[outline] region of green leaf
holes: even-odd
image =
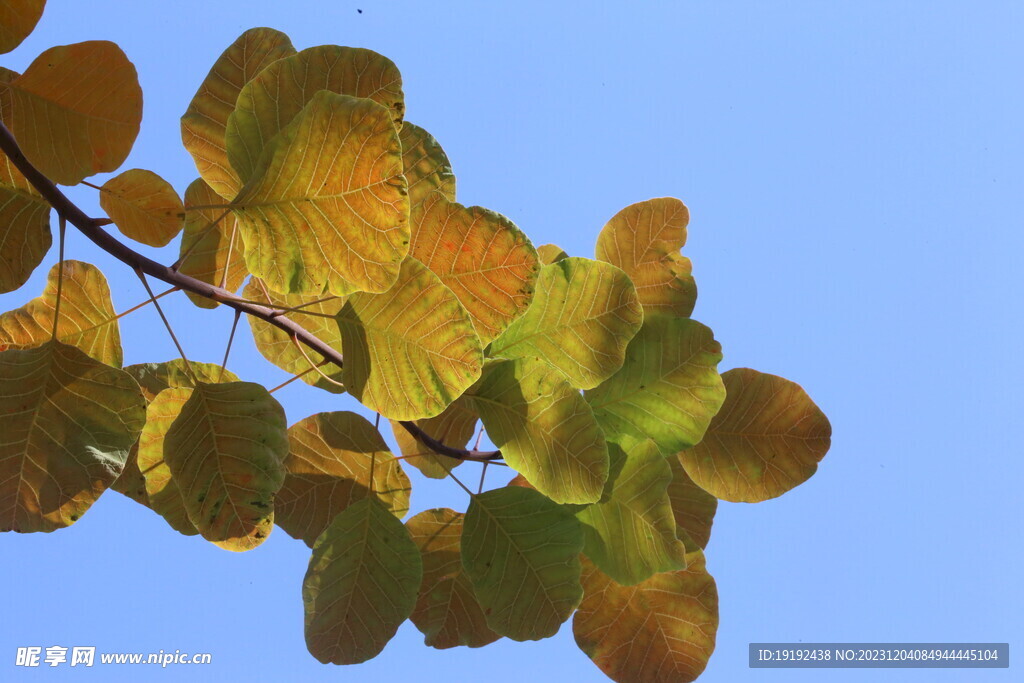
[[[303,599],[305,607],[305,636],[308,650],[322,663],[353,664],[373,658],[379,653],[414,609],[423,572],[419,550],[403,524],[376,498],[369,497],[356,502],[334,518],[331,524],[316,541],[303,585]]]
[[[699,550],[687,555],[687,568],[676,572],[656,574],[639,585],[627,587],[620,586],[588,562],[584,562],[582,579],[586,594],[574,617],[573,629],[577,645],[611,679],[620,683],[678,683],[694,681],[703,672],[714,649],[719,620],[717,589],[714,580],[706,571],[703,554]]]
[[[410,482],[380,434],[372,424],[360,415],[350,412],[331,412],[318,414],[305,418],[288,429],[290,451],[285,462],[286,476],[274,504],[276,523],[291,536],[302,540],[312,548],[317,538],[338,514],[355,502],[371,495],[381,501],[399,519],[409,510]]]
[[[343,393],[344,389],[339,384],[342,378],[342,368],[326,361],[324,357],[314,350],[306,348],[300,351],[287,332],[254,316],[247,316],[257,348],[266,359],[289,374],[300,375],[304,382],[333,393]],[[297,308],[286,315],[340,353],[342,349],[341,333],[334,318],[344,303],[344,298],[325,296],[307,296],[272,292],[257,278],[252,278],[243,290],[243,296],[248,300],[266,303],[268,307]],[[320,373],[314,369],[310,362],[319,365]],[[334,381],[324,379],[323,374]]]
[[[423,577],[416,606],[410,619],[425,636],[425,644],[438,649],[446,649],[458,646],[481,647],[497,640],[502,637],[488,627],[486,617],[474,594],[472,586],[462,567],[461,552],[461,540],[464,515],[444,507],[423,511],[407,521],[406,526],[422,555]]]
[[[44,10],[45,0],[5,0],[0,6],[0,53],[7,53],[17,48],[36,26]]]
[[[178,358],[166,362],[134,364],[124,368],[139,384],[147,401],[153,401],[158,394],[167,388],[194,388],[196,384],[192,372],[201,383],[240,382],[234,373],[219,365],[209,363],[191,362],[187,365],[183,359]]]
[[[417,425],[430,436],[446,445],[456,448],[465,448],[474,433],[479,418],[470,397],[462,395],[437,416],[416,421]],[[416,467],[424,476],[435,479],[444,479],[449,471],[462,464],[461,460],[437,454],[412,435],[396,421],[391,421],[393,434],[406,462]]]
[[[49,532],[75,523],[122,472],[131,445],[137,440],[145,419],[145,401],[136,383],[129,374],[96,361],[74,347],[51,341],[33,349],[0,351],[0,527],[0,531]]]
[[[480,377],[482,365],[481,344],[468,314],[455,296],[438,278],[415,259],[409,258],[403,263],[399,277],[392,289],[384,294],[359,293],[351,295],[337,317],[345,352],[345,363],[342,374],[346,389],[367,407],[393,420],[414,420],[438,415]]]
[[[240,551],[252,549],[263,542],[272,529],[274,496],[284,481],[283,462],[288,452],[285,416],[281,405],[261,385],[245,382],[218,384],[199,383],[193,390],[168,430],[164,442],[164,458],[178,484],[189,519],[206,539],[227,550]]]
[[[279,59],[293,55],[296,51],[287,35],[269,28],[253,28],[242,33],[219,57],[202,83],[181,120],[181,133],[183,144],[191,155],[202,178],[214,192],[226,199],[235,197],[242,185],[239,175],[230,165],[225,141],[227,124],[242,88],[268,66]]]
[[[799,385],[784,378],[740,367],[722,374],[727,395],[721,410],[712,421],[705,438],[693,448],[680,452],[678,456],[687,473],[697,485],[719,498],[735,502],[758,502],[779,496],[810,478],[829,449],[831,441],[831,426],[827,418]]]
[[[224,209],[205,208],[201,209],[194,208],[216,206],[222,201],[209,184],[201,179],[195,179],[186,190],[184,199],[185,213],[184,231],[180,245],[181,262],[179,272],[211,285],[222,286],[232,292],[236,292],[248,274],[245,263],[242,237],[238,234],[235,217]],[[220,303],[191,292],[185,292],[192,302],[202,308],[216,308]]]
[[[533,297],[533,289],[539,267],[536,253],[527,237],[508,218],[480,207],[466,207],[446,199],[438,192],[429,196],[411,212],[412,240],[409,253],[438,276],[445,285],[452,290],[469,313],[481,341],[486,344],[503,332],[512,321],[524,313]]]
[[[593,388],[612,375],[621,367],[627,346],[642,324],[643,314],[634,288],[628,277],[619,269],[604,263],[576,257],[570,257],[541,268],[535,295],[529,309],[492,343],[489,352],[489,356],[512,359],[538,356],[556,368],[577,388]]]
[[[50,206],[15,167],[6,155],[0,152],[0,294],[13,291],[21,287],[40,263],[50,248],[52,240],[49,222]],[[0,100],[4,97],[3,89],[0,85]]]
[[[592,503],[600,500],[608,475],[608,453],[603,433],[586,401],[556,370],[538,361],[518,360],[489,363],[480,382],[468,392],[472,396],[490,440],[501,449],[506,462],[517,471],[522,473],[536,489],[558,503]]]
[[[624,439],[622,445],[608,441],[611,473],[602,500],[575,513],[583,526],[585,540],[584,553],[605,573],[621,585],[635,585],[657,573],[685,568],[685,546],[676,538],[676,526],[671,505],[666,490],[672,478],[670,466],[653,441]]]
[[[673,454],[700,441],[710,421],[725,400],[725,390],[716,367],[722,357],[720,344],[714,339],[710,329],[693,320],[663,316],[650,316],[630,344],[621,370],[601,385],[585,394],[598,420],[608,431],[638,438],[652,437],[664,454]]]
[[[228,159],[245,183],[256,175],[261,155],[277,133],[288,125],[319,92],[324,90],[357,98],[367,98],[383,106],[389,112],[387,116],[400,128],[404,112],[404,102],[400,72],[389,59],[367,49],[327,45],[309,48],[271,64],[243,87],[237,98],[235,110],[228,119],[226,135]]]
[[[556,245],[552,244],[546,244],[536,248],[542,265],[548,265],[560,261],[569,257],[565,251]]]
[[[596,258],[620,266],[634,282],[646,313],[664,313],[686,318],[692,313],[697,297],[697,290],[690,260],[679,253],[686,241],[689,210],[680,200],[672,198],[657,198],[631,205],[617,213],[604,227],[599,235],[596,248]]]
[[[165,180],[151,171],[139,169],[130,169],[104,182],[99,198],[101,207],[125,236],[150,246],[165,247],[183,228],[184,209],[182,202],[174,188]]]
[[[579,581],[580,571],[579,554],[583,546],[583,530],[571,513],[536,491],[519,487],[506,487],[488,491],[473,497],[465,516],[462,537],[462,555],[463,565],[492,630],[518,641],[542,639],[554,635],[580,602],[583,592]]]
[[[63,263],[63,281],[57,335],[59,341],[77,347],[96,360],[115,367],[121,367],[122,351],[118,324],[105,277],[94,265],[66,259]],[[49,341],[53,332],[53,319],[57,296],[59,264],[55,264],[50,270],[43,293],[20,308],[0,314],[0,348],[17,348],[24,349],[37,347]]]
[[[246,249],[248,271],[264,280],[272,290],[284,293],[319,295],[326,290],[338,296],[355,291],[384,292],[392,286],[409,248],[408,201],[402,167],[400,142],[387,109],[369,100],[322,91],[315,94],[303,110],[270,143],[232,206]]]
[[[6,86],[10,96],[4,111],[5,122],[11,130],[28,160],[47,177],[57,183],[73,185],[92,174],[115,171],[126,158],[138,133],[142,115],[142,95],[134,67],[117,45],[107,41],[88,41],[49,49],[36,58],[24,73]]]
[[[667,491],[676,523],[677,533],[684,541],[688,539],[701,548],[705,548],[709,540],[715,514],[717,510],[718,499],[695,484],[685,471],[678,458],[670,457],[666,459],[672,469],[673,477]]]
[[[404,174],[407,178],[410,205],[415,206],[433,192],[437,192],[450,201],[454,201],[456,197],[456,179],[447,156],[436,139],[423,129],[406,121],[402,126],[400,133],[400,140],[402,145]]]

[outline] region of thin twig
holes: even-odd
[[[296,337],[292,335],[291,340],[304,358],[311,367],[314,370],[325,380],[342,388],[346,387],[343,383],[339,382],[328,376],[320,369],[320,364],[314,363]]]
[[[227,250],[227,257],[219,286],[223,289],[227,289],[227,280],[231,264],[231,258],[234,248],[237,231],[237,223],[231,227],[232,229]]]
[[[227,209],[208,225],[204,227],[203,231],[196,237],[192,243],[180,257],[168,268],[172,271],[177,272],[202,241],[217,225],[222,219],[230,213],[230,209]],[[230,263],[230,253],[229,251],[225,269]]]
[[[241,314],[241,311],[234,310],[234,318],[222,363],[218,375],[217,383],[220,383],[223,377],[227,364],[230,351]]]
[[[169,322],[149,285],[144,272],[140,269],[136,269],[136,273],[146,290],[166,328],[180,355],[185,364],[187,370],[194,382],[198,384],[199,380],[192,368],[183,348],[175,334]]]
[[[483,488],[484,484],[485,476],[489,463],[485,461],[482,466],[478,489],[478,494],[482,493]]]
[[[301,378],[310,372],[311,372],[315,369],[311,367],[304,371],[298,374],[292,376],[291,378],[269,390],[271,394],[287,386],[297,380]]]

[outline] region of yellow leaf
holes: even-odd
[[[400,136],[402,147],[404,174],[407,178],[410,205],[415,206],[433,192],[438,192],[446,199],[453,202],[456,197],[456,180],[449,161],[439,143],[425,130],[406,121],[402,125]]]
[[[232,292],[237,291],[248,274],[245,264],[242,237],[237,233],[234,215],[224,209],[200,208],[222,203],[219,197],[202,179],[195,179],[186,190],[184,200],[185,214],[184,231],[180,246],[180,255],[184,258],[178,271],[211,285],[222,286]],[[192,303],[203,308],[215,308],[219,303],[186,291]]]
[[[52,240],[49,221],[50,206],[13,165],[5,154],[0,151],[0,294],[13,291],[21,287],[40,263],[50,248]],[[4,99],[4,91],[0,86],[0,100]]]
[[[184,210],[182,202],[174,188],[165,180],[149,170],[132,169],[115,176],[103,184],[100,196],[100,205],[125,236],[150,246],[165,247],[182,229]]]
[[[117,45],[107,41],[89,41],[46,49],[22,74],[7,86],[10,96],[8,125],[26,156],[45,176],[58,183],[72,186],[92,174],[115,171],[126,158],[138,133],[142,115],[142,95],[134,67]]]
[[[568,254],[562,249],[556,245],[552,244],[546,244],[537,248],[538,255],[543,266],[568,258]]]
[[[27,36],[32,32],[42,15],[46,0],[4,0],[0,5],[0,53],[7,53],[18,47]]]
[[[437,416],[416,421],[417,426],[433,438],[449,446],[456,448],[464,448],[472,437],[478,420],[478,416],[468,395],[462,395]],[[406,462],[418,468],[423,475],[435,479],[444,479],[447,475],[448,471],[462,464],[462,460],[437,454],[412,435],[396,421],[391,421],[393,433]]]

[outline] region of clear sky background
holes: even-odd
[[[117,41],[138,68],[146,100],[142,131],[126,166],[158,171],[182,192],[197,173],[180,143],[178,119],[217,56],[246,28],[266,25],[288,32],[297,48],[330,43],[370,48],[392,58],[404,75],[408,119],[434,133],[452,159],[461,203],[485,206],[510,216],[538,244],[555,241],[572,255],[591,256],[599,228],[622,206],[667,194],[685,200],[692,214],[688,247],[701,293],[694,317],[713,328],[725,351],[722,369],[747,366],[799,381],[828,415],[834,428],[833,447],[811,481],[771,502],[720,505],[706,559],[722,599],[718,646],[701,681],[1019,681],[1019,664],[1008,670],[765,671],[747,669],[748,642],[1008,642],[1018,659],[1024,644],[1021,513],[1022,254],[1024,5],[1016,2],[615,2],[208,1],[51,0],[36,33],[0,63],[18,71],[49,46],[99,38]],[[319,664],[305,651],[300,590],[310,551],[279,529],[256,551],[236,555],[174,532],[156,514],[110,491],[75,526],[52,534],[0,535],[0,680],[263,680],[548,682],[606,680],[574,644],[569,623],[552,640],[521,644],[504,640],[480,650],[432,650],[409,623],[375,661],[341,670]],[[214,664],[206,667],[102,667],[30,671],[13,667],[16,646],[91,645],[108,652],[211,652]],[[197,310],[182,296],[166,305],[192,359],[219,362],[232,318],[226,310]],[[167,360],[177,356],[151,309],[122,320],[126,363]],[[100,264],[110,280],[117,311],[141,302],[145,295],[132,274],[71,232],[67,256]],[[319,411],[355,409],[356,402],[297,383],[278,393],[291,423]],[[245,379],[274,386],[286,376],[257,355],[244,325],[229,367]],[[467,496],[452,482],[428,482],[413,471],[413,512],[442,504],[464,510]],[[40,292],[55,248],[24,289],[0,297],[0,310],[12,309]],[[72,198],[98,214],[95,192],[73,190]]]

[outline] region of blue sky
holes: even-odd
[[[833,447],[810,482],[769,503],[721,504],[706,558],[722,597],[718,647],[701,681],[1011,681],[1014,671],[768,671],[747,669],[747,642],[860,642],[995,641],[1024,646],[1021,535],[1021,298],[1022,210],[1024,7],[1017,3],[810,2],[514,3],[318,2],[51,0],[36,33],[0,63],[19,71],[48,46],[99,38],[117,41],[137,66],[146,99],[142,131],[127,165],[157,171],[182,191],[197,173],[179,141],[178,120],[216,56],[245,29],[266,24],[287,32],[298,48],[327,43],[368,47],[392,58],[404,75],[408,120],[429,129],[445,147],[458,176],[459,201],[506,213],[538,244],[554,241],[574,255],[591,256],[598,229],[621,207],[643,199],[671,194],[687,202],[692,216],[688,246],[701,295],[693,317],[712,327],[725,350],[724,368],[747,366],[799,381],[831,418]],[[439,652],[422,646],[421,634],[407,624],[376,661],[342,670],[320,665],[304,650],[300,590],[309,550],[279,530],[254,552],[237,555],[176,533],[154,514],[111,491],[75,526],[52,534],[0,535],[0,680],[67,678],[101,680],[606,681],[574,644],[569,625],[549,641]],[[13,668],[15,648],[26,645],[95,645],[104,652],[212,652],[210,667],[57,669],[44,674]],[[232,318],[225,310],[201,311],[182,298],[166,305],[192,359],[219,362]],[[177,355],[148,308],[122,321],[126,363],[165,360]],[[67,256],[100,264],[111,281],[116,309],[123,310],[146,298],[133,275],[72,233]],[[355,409],[355,403],[297,383],[279,393],[291,423],[319,411]],[[232,353],[231,369],[247,379],[275,386],[285,376],[258,356],[245,333]],[[457,485],[414,477],[413,510],[467,503]],[[13,308],[39,293],[56,249],[21,292],[0,296],[0,310]],[[73,199],[98,214],[95,192],[72,190]]]

